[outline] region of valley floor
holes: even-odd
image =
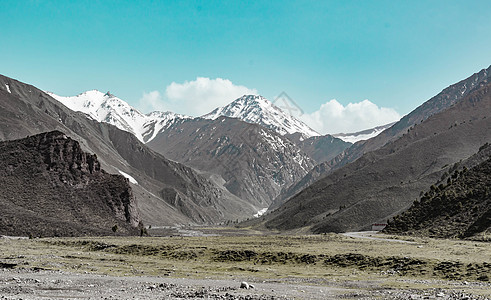
[[[337,234],[300,236],[273,235],[230,228],[201,228],[175,229],[167,228],[172,237],[102,237],[23,239],[0,238],[0,299],[223,299],[466,299],[489,299],[491,289],[491,243],[384,236],[380,239],[367,239]],[[254,288],[240,289],[241,282],[252,284]],[[189,237],[174,235],[179,230]],[[413,243],[402,243],[396,240],[405,240]]]

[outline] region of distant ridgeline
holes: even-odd
[[[18,140],[0,142],[0,234],[22,236],[67,236],[120,234],[127,235],[138,234],[139,217],[133,195],[127,179],[120,175],[109,174],[102,170],[96,155],[83,152],[78,142],[57,131],[53,131],[32,136]]]
[[[449,174],[446,180],[442,178],[444,182],[431,186],[429,191],[425,192],[407,211],[393,218],[384,231],[388,233],[409,234],[446,238],[473,238],[488,239],[491,234],[491,159],[489,155],[491,146],[487,143],[481,147],[480,152],[475,155],[488,158],[470,169],[465,166],[459,170],[457,164],[453,173]]]

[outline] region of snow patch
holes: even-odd
[[[255,214],[254,213],[254,217],[257,218],[263,215],[267,212],[268,208],[264,208],[260,210]]]
[[[351,133],[343,134],[345,133],[338,134],[334,134],[333,136],[342,140],[346,142],[355,143],[359,141],[367,140],[377,136],[378,135],[388,128],[389,128],[396,123],[394,122],[395,123],[391,123],[381,126],[355,133]]]
[[[128,179],[130,183],[137,185],[138,185],[138,183],[133,177],[126,173],[122,171],[118,170],[121,175]]]
[[[8,93],[12,93],[11,92],[10,88],[8,84],[5,84],[6,88]]]
[[[343,136],[339,136],[337,137],[346,142],[355,143],[359,141],[367,140],[376,136],[382,132],[384,130],[375,130],[372,132],[367,134],[351,135]]]

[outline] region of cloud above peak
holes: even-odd
[[[196,80],[179,83],[173,82],[166,87],[164,95],[162,95],[157,90],[149,93],[144,93],[139,102],[140,110],[147,112],[150,110],[168,110],[179,113],[195,116],[200,116],[207,113],[220,106],[226,105],[232,101],[246,94],[258,94],[257,89],[250,89],[244,86],[233,84],[230,80],[220,78],[212,79],[205,77],[197,77]]]
[[[350,103],[345,106],[334,99],[321,105],[319,109],[313,113],[300,115],[300,119],[315,130],[322,134],[351,133],[383,125],[397,121],[401,118],[400,114],[392,108],[380,107],[368,100],[364,100],[356,103]]]
[[[228,79],[218,78],[198,77],[194,80],[181,83],[173,82],[166,87],[164,92],[154,91],[143,93],[138,106],[139,110],[146,113],[153,111],[169,111],[192,116],[200,116],[208,113],[218,107],[223,106],[244,95],[249,94],[257,95],[259,91],[241,85],[237,85]],[[311,113],[305,113],[296,117],[321,134],[351,133],[387,124],[398,120],[402,117],[392,108],[380,107],[368,100],[344,105],[333,99],[321,105],[318,110]]]

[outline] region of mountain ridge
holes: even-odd
[[[293,196],[297,194],[310,185],[342,167],[357,160],[365,154],[378,149],[391,142],[395,141],[407,132],[411,127],[416,125],[433,115],[449,108],[458,102],[470,93],[491,81],[491,66],[490,66],[444,89],[435,96],[426,101],[400,120],[374,137],[367,140],[358,141],[340,153],[330,161],[322,162],[308,173],[303,179],[296,184],[284,190],[275,201],[277,203],[283,203]]]
[[[110,173],[124,172],[134,178],[139,184],[132,186],[143,222],[148,225],[158,226],[180,224],[198,224],[219,222],[255,214],[257,210],[207,179],[194,170],[181,164],[170,161],[141,143],[134,135],[110,124],[94,121],[81,112],[75,112],[34,86],[0,75],[0,140],[12,140],[48,131],[59,130],[76,139],[85,151],[96,154],[102,166]]]
[[[136,136],[141,142],[146,143],[152,140],[159,132],[163,130],[171,124],[177,119],[181,119],[192,118],[187,116],[170,112],[152,112],[145,115],[136,109],[123,100],[113,95],[109,92],[103,93],[97,90],[90,90],[75,96],[65,97],[59,96],[51,92],[45,92],[72,110],[82,112],[86,114],[94,120],[111,124],[123,130],[130,132]]]
[[[476,152],[480,146],[491,139],[491,124],[488,113],[491,109],[491,83],[487,84],[467,95],[460,101],[448,109],[435,114],[413,127],[400,138],[379,149],[365,154],[357,160],[338,169],[310,185],[267,216],[264,222],[269,229],[292,230],[307,226],[312,232],[345,231],[354,231],[370,228],[371,223],[382,222],[409,207],[421,190],[438,180],[451,164],[467,158]]]

